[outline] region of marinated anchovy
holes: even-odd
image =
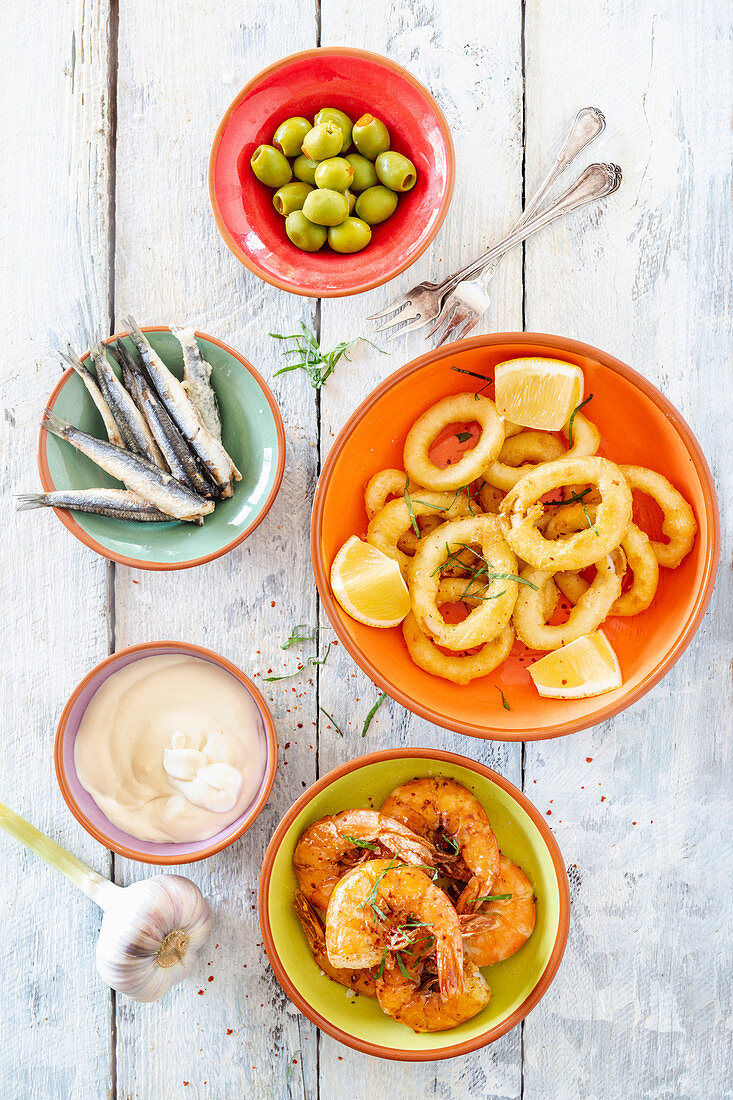
[[[122,434],[128,444],[128,448],[136,451],[150,462],[162,468],[164,464],[161,453],[145,419],[129,394],[117,377],[107,358],[104,345],[98,342],[91,350],[91,355],[95,365],[98,379],[104,388],[105,395]]]
[[[129,316],[127,322],[133,340],[163,403],[191,447],[199,457],[215,483],[221,491],[221,497],[230,497],[233,491],[232,480],[241,480],[241,475],[220,441],[205,427],[197,410],[180,382],[172,373],[153,349],[135,321]]]
[[[93,437],[57,417],[50,409],[46,409],[41,428],[65,440],[112,476],[123,482],[132,490],[163,512],[178,519],[187,520],[210,513],[214,507],[213,501],[203,499],[189,490],[158,466],[141,457]]]
[[[62,508],[123,519],[145,522],[155,522],[170,521],[175,518],[162,512],[148,501],[131,491],[102,487],[79,490],[62,490],[46,493],[24,494],[17,497],[19,511],[47,507]]]
[[[117,350],[134,396],[167,463],[168,467],[175,478],[201,496],[208,497],[216,495],[212,482],[201,469],[195,456],[150,385],[143,371],[133,359],[124,344],[119,343]]]
[[[183,352],[184,379],[182,385],[198,412],[207,430],[221,441],[221,423],[217,398],[210,381],[211,366],[205,359],[196,338],[194,328],[170,326],[170,330],[180,344]]]
[[[109,406],[103,394],[94,378],[71,348],[70,346],[66,352],[61,350],[60,354],[65,361],[69,363],[83,382],[103,420],[107,434],[109,442],[115,446],[124,447],[125,443]]]

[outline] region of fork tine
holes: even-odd
[[[430,339],[438,330],[444,322],[449,321],[457,307],[457,302],[451,302],[449,298],[442,307],[433,327],[426,335],[426,339]]]
[[[417,317],[401,328],[395,331],[392,331],[390,335],[386,337],[385,342],[388,342],[405,334],[423,327],[429,322]]]
[[[420,316],[412,313],[404,314],[404,312],[384,322],[375,329],[376,333],[382,333],[389,332],[405,323],[406,321],[421,320]]]
[[[367,317],[366,320],[379,320],[398,310],[402,310],[405,306],[409,304],[410,300],[406,294],[395,299],[382,309]]]
[[[467,315],[465,310],[457,307],[454,311],[438,341],[437,346],[447,342],[452,339],[455,332],[463,323]]]
[[[461,340],[467,337],[467,336],[476,326],[480,318],[478,314],[467,318],[465,323],[458,333],[456,333],[454,337],[455,340]]]

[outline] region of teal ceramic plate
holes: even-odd
[[[285,460],[285,438],[281,415],[264,380],[246,359],[216,338],[196,332],[205,357],[212,367],[211,379],[220,407],[224,444],[242,474],[230,499],[218,502],[201,527],[174,521],[167,523],[138,523],[59,509],[55,510],[62,522],[80,541],[105,557],[128,566],[154,570],[175,570],[203,564],[223,555],[247,538],[268,512],[280,488]],[[116,481],[67,443],[41,430],[38,449],[38,464],[43,490],[120,486]],[[49,399],[48,406],[64,419],[98,438],[106,438],[102,421],[80,378],[70,369],[65,372]],[[182,377],[182,355],[180,345],[166,327],[158,326],[143,329],[154,348],[177,376]]]
[[[498,774],[468,758],[438,750],[416,748],[380,751],[339,766],[306,791],[284,816],[266,852],[259,888],[259,914],[265,949],[278,980],[294,1004],[319,1027],[344,1044],[377,1057],[409,1061],[429,1061],[463,1055],[498,1039],[524,1018],[544,995],[559,967],[567,939],[569,920],[569,888],[563,860],[553,835],[537,810],[518,789]],[[296,843],[304,828],[320,818],[351,807],[378,808],[394,787],[417,776],[450,776],[468,788],[487,810],[501,851],[524,870],[535,888],[537,911],[536,929],[526,943],[513,957],[482,971],[493,991],[489,1005],[471,1021],[447,1031],[419,1035],[385,1014],[374,999],[357,995],[327,978],[313,959],[292,904],[297,884],[291,863]]]

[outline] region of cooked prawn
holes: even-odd
[[[396,860],[376,859],[358,866],[345,875],[334,887],[326,914],[326,947],[329,960],[334,967],[354,969],[385,965],[389,952],[408,950],[419,938],[430,940],[419,952],[421,958],[429,951],[435,958],[439,989],[443,1000],[453,996],[462,988],[463,956],[461,932],[457,913],[446,894],[420,869],[402,864]]]
[[[449,878],[469,881],[455,906],[461,913],[473,899],[491,892],[493,881],[499,870],[499,848],[487,814],[483,807],[467,789],[453,779],[424,777],[415,779],[396,788],[382,806],[381,813],[399,822],[427,840],[439,851],[442,869]]]
[[[509,899],[478,903],[474,912],[464,913],[459,917],[464,939],[464,950],[469,959],[478,966],[489,966],[507,959],[521,948],[531,935],[535,926],[536,912],[533,886],[522,870],[501,854],[499,875],[492,888],[492,895],[510,895]]]
[[[386,854],[399,856],[405,863],[433,866],[436,852],[426,840],[399,822],[390,820],[376,811],[361,809],[353,809],[320,819],[307,828],[299,839],[293,858],[294,868],[299,887],[311,904],[322,910],[326,909],[334,886],[347,870],[359,862]]]
[[[308,901],[303,892],[297,891],[293,900],[293,908],[301,923],[307,941],[316,963],[330,979],[353,990],[358,993],[372,998],[376,998],[375,969],[357,969],[337,968],[331,965],[326,951],[325,930],[323,922],[317,910]]]
[[[377,997],[381,1008],[396,1020],[417,1032],[434,1032],[450,1029],[472,1019],[490,1002],[491,990],[477,966],[468,960],[463,961],[463,989],[446,999],[441,999],[435,987],[435,981],[427,969],[411,970],[390,959],[385,966],[383,974],[376,980]]]

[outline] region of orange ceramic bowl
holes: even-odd
[[[174,865],[195,862],[208,858],[235,842],[249,829],[264,807],[273,785],[277,764],[277,741],[274,723],[264,698],[249,678],[226,658],[194,644],[177,641],[155,641],[128,647],[108,657],[89,672],[75,689],[65,706],[57,727],[54,756],[57,779],[63,797],[72,813],[89,834],[109,849],[129,859],[156,865]],[[215,664],[235,678],[252,698],[259,716],[258,731],[266,750],[265,772],[256,795],[240,816],[214,836],[204,841],[161,843],[141,840],[121,830],[109,820],[80,782],[76,771],[74,749],[80,722],[91,699],[107,678],[120,669],[142,658],[169,654],[190,656]]]
[[[453,145],[447,123],[434,98],[416,78],[392,60],[360,49],[329,47],[301,52],[277,61],[249,81],[229,107],[215,134],[209,165],[209,194],[216,223],[229,249],[252,272],[283,291],[314,297],[340,297],[365,291],[385,283],[414,263],[434,238],[446,214],[452,194],[455,170]],[[368,247],[352,255],[339,255],[325,246],[315,254],[301,251],[288,240],[283,219],[272,206],[273,191],[254,178],[249,158],[259,144],[270,144],[278,124],[294,115],[311,118],[326,105],[344,110],[354,121],[363,113],[372,112],[386,123],[392,139],[391,147],[412,159],[419,177],[414,188],[401,196],[396,212],[385,222],[374,227]]]
[[[583,343],[547,334],[505,333],[473,338],[434,350],[391,375],[360,406],[337,437],[324,466],[316,492],[312,517],[311,554],[318,589],[331,624],[349,653],[375,683],[401,704],[432,723],[472,736],[502,740],[535,740],[568,734],[602,722],[634,703],[655,685],[681,656],[700,624],[712,592],[719,554],[719,528],[716,497],[710,471],[692,431],[669,401],[639,373],[608,354]],[[422,671],[410,660],[400,629],[370,629],[347,616],[333,597],[328,579],[334,555],[349,536],[367,532],[362,490],[372,474],[385,467],[402,468],[403,441],[410,426],[424,410],[445,395],[483,387],[483,381],[451,368],[492,376],[495,364],[525,355],[560,358],[581,366],[585,376],[585,393],[594,395],[585,412],[602,432],[601,454],[622,463],[647,466],[663,473],[691,504],[700,527],[693,550],[676,570],[661,569],[657,596],[648,610],[633,618],[609,618],[603,628],[618,656],[624,679],[623,687],[595,698],[567,701],[540,698],[525,667],[537,657],[517,642],[510,657],[492,674],[462,687]],[[656,538],[661,537],[660,513],[654,503],[643,497],[634,512],[642,527]],[[501,691],[512,709],[503,708]]]
[[[380,751],[347,762],[327,774],[301,795],[279,824],[265,854],[259,888],[259,916],[265,950],[277,978],[290,999],[311,1021],[341,1043],[376,1057],[406,1061],[431,1061],[461,1056],[497,1040],[526,1017],[547,991],[559,968],[567,940],[570,909],[568,881],[561,852],[544,818],[520,791],[500,775],[467,757],[432,749],[416,748]],[[533,885],[536,901],[536,923],[533,933],[519,951],[498,965],[482,969],[493,993],[490,1002],[478,1015],[460,1026],[441,1032],[417,1034],[384,1013],[373,998],[357,996],[325,977],[312,956],[292,904],[297,885],[293,869],[293,853],[301,832],[319,818],[350,808],[378,808],[395,786],[414,778],[429,775],[451,777],[469,789],[488,812],[501,851],[524,870]]]

